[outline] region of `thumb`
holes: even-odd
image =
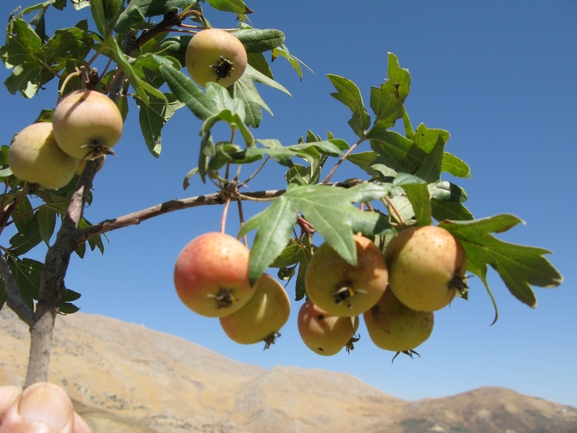
[[[71,400],[63,389],[53,384],[42,382],[27,387],[21,394],[19,401],[15,401],[13,405],[4,412],[4,420],[0,420],[0,433],[35,433],[40,431],[44,433],[72,433],[74,425],[74,413]]]

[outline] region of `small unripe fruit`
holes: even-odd
[[[183,303],[193,311],[199,314],[210,317],[221,317],[232,313],[243,307],[253,295],[254,291],[249,282],[249,249],[235,238],[226,234],[217,232],[210,232],[199,236],[188,243],[179,254],[176,261],[174,272],[174,282],[177,293]]]
[[[359,325],[359,321],[358,316],[354,317],[341,317],[330,314],[321,309],[309,300],[304,303],[299,310],[298,321],[298,328],[301,338],[307,347],[319,355],[327,356],[331,356],[336,354],[351,341]]]
[[[253,344],[262,341],[266,343],[265,349],[273,343],[280,330],[288,320],[290,313],[290,300],[282,285],[272,277],[267,274],[263,274],[255,285],[255,293],[245,305],[237,311],[229,315],[220,318],[220,323],[227,336],[232,340],[240,344]]]
[[[8,155],[8,163],[13,173],[18,179],[38,184],[44,188],[53,189],[60,188],[68,184],[75,174],[79,161],[63,152],[57,144],[53,134],[53,125],[49,122],[42,122],[30,125],[16,135],[9,148]]]
[[[374,344],[380,348],[397,352],[407,352],[414,349],[428,339],[432,332],[434,324],[434,313],[415,311],[407,307],[398,300],[390,288],[387,288],[379,302],[363,315],[369,335]]]
[[[349,265],[327,242],[320,246],[316,251],[307,269],[305,277],[306,292],[311,301],[325,311],[334,315],[352,317],[363,313],[369,309],[379,300],[387,285],[388,281],[387,266],[382,253],[371,240],[360,235],[354,235],[358,262],[356,266]]]
[[[53,113],[54,135],[59,146],[64,152],[77,159],[92,158],[104,154],[118,142],[123,132],[123,120],[120,111],[114,102],[107,96],[99,92],[91,90],[78,90],[70,93],[60,100]]]
[[[232,34],[223,30],[217,29],[205,29],[192,37],[187,48],[185,58],[187,70],[194,81],[201,86],[205,87],[207,82],[216,82],[224,87],[228,87],[238,80],[243,74],[247,65],[247,54],[243,44]]]
[[[437,226],[424,226],[404,230],[391,239],[385,250],[385,256],[389,269],[389,283],[392,290],[398,299],[409,308],[419,311],[436,311],[448,305],[454,297],[457,291],[465,287],[466,257],[463,248],[450,232]]]

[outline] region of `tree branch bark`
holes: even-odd
[[[64,279],[69,263],[71,255],[78,246],[77,235],[77,227],[82,216],[85,203],[86,194],[90,189],[100,161],[96,160],[89,160],[79,180],[54,244],[48,250],[40,282],[38,303],[30,329],[31,343],[29,360],[25,386],[38,382],[47,380],[49,367],[55,318],[64,289]]]
[[[137,225],[141,222],[154,217],[171,212],[199,206],[210,205],[220,205],[224,203],[220,192],[214,194],[198,196],[179,200],[175,199],[135,212],[113,219],[109,219],[93,225],[85,229],[77,231],[77,242],[80,243],[88,240],[93,237],[121,228],[133,225]],[[252,193],[243,193],[239,199],[250,200],[271,200],[284,194],[286,190],[266,190]]]

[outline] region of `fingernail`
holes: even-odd
[[[19,404],[19,412],[22,417],[28,420],[42,422],[55,428],[63,428],[68,423],[73,412],[70,401],[66,393],[60,388],[54,385],[43,383],[37,383],[25,389]]]

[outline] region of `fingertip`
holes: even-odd
[[[45,382],[40,382],[27,387],[22,393],[21,399],[19,403],[18,412],[23,419],[34,422],[40,422],[54,428],[63,430],[73,422],[73,408],[71,400],[63,389],[53,384]]]

